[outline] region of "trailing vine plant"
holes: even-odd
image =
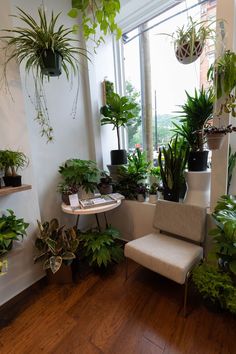
[[[91,39],[95,44],[94,50],[103,42],[105,42],[103,36],[106,36],[108,33],[115,34],[117,40],[121,38],[122,32],[121,30],[115,21],[115,16],[119,13],[120,9],[120,1],[118,0],[71,0],[72,9],[69,11],[68,15],[73,18],[81,17],[81,25],[77,24],[73,26],[73,31],[77,32],[79,28],[82,33],[85,40]],[[97,34],[98,30],[100,30],[101,34]]]

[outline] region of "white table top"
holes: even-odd
[[[72,209],[71,206],[67,205],[64,203],[61,204],[62,211],[68,214],[79,215],[86,215],[102,213],[107,211],[112,210],[116,208],[121,204],[121,200],[117,200],[116,203],[99,206],[94,207],[85,209],[86,208],[80,208]]]

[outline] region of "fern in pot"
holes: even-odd
[[[53,129],[50,123],[43,86],[45,79],[49,80],[51,76],[59,76],[63,71],[68,81],[72,78],[70,74],[78,75],[79,67],[79,57],[87,57],[87,51],[78,45],[78,41],[70,37],[74,30],[63,27],[65,25],[58,25],[58,21],[60,13],[56,15],[52,12],[48,21],[44,8],[40,7],[38,10],[38,18],[37,20],[18,7],[18,15],[14,15],[24,27],[17,26],[12,29],[4,29],[5,35],[0,38],[6,42],[5,49],[6,59],[4,65],[4,71],[5,81],[7,85],[7,69],[8,65],[12,60],[16,60],[19,64],[24,63],[26,74],[32,73],[35,84],[35,97],[33,102],[37,113],[36,119],[41,127],[41,135],[46,137],[49,142],[53,137]]]

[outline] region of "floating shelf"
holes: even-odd
[[[0,196],[3,196],[15,193],[24,191],[32,189],[32,186],[30,185],[23,184],[22,186],[16,187],[4,187],[0,188]]]

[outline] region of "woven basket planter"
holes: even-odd
[[[204,46],[204,42],[200,41],[196,41],[194,44],[193,49],[190,43],[184,43],[181,45],[176,45],[175,48],[175,53],[176,57],[180,63],[184,64],[188,64],[192,63],[197,60],[202,53]]]

